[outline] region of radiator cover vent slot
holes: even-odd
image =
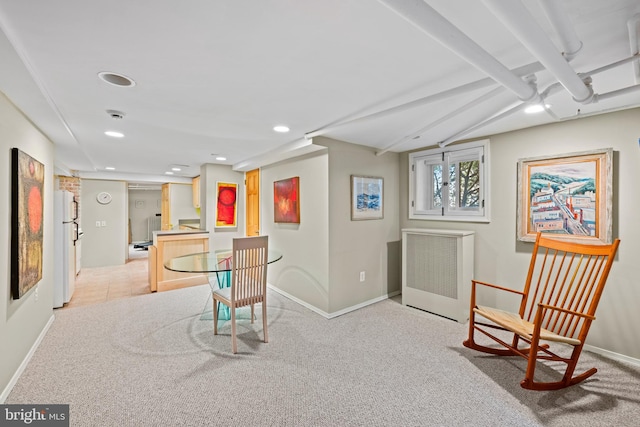
[[[402,289],[402,303],[462,322],[467,321],[469,313],[470,282],[473,275],[473,257],[474,235],[471,231],[414,229],[403,229],[403,266]]]
[[[426,239],[423,235],[407,234],[407,252],[415,255],[407,258],[407,286],[412,288],[450,298],[457,299],[457,244],[456,239],[445,236],[432,236]]]

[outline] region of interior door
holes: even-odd
[[[259,225],[260,226],[260,169],[256,169],[251,171],[246,172],[245,176],[246,190],[246,236],[256,236],[260,235]]]

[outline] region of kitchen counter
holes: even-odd
[[[181,230],[200,230],[200,219],[180,219],[178,222],[178,228]]]
[[[153,231],[153,238],[155,242],[156,236],[167,236],[176,235],[191,234],[204,233],[208,234],[209,232],[205,230],[201,230],[199,228],[195,229],[185,229],[165,230],[161,230]]]
[[[170,259],[181,256],[201,252],[207,252],[209,248],[209,232],[205,230],[164,230],[153,232],[153,245],[149,246],[149,264],[148,269],[150,289],[152,292],[169,290],[208,283],[208,276],[204,274],[183,273],[166,270],[163,265]]]

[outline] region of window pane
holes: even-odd
[[[410,170],[410,179],[409,184],[410,194],[409,219],[449,219],[457,221],[484,221],[488,219],[488,208],[485,204],[487,179],[485,172],[488,167],[488,160],[487,156],[488,141],[459,144],[448,149],[432,149],[409,154]]]
[[[454,163],[449,166],[449,183],[448,187],[449,195],[448,193],[449,201],[448,205],[450,209],[451,208],[455,209],[457,204],[456,199],[457,186],[456,181],[456,167]]]
[[[479,206],[480,187],[479,174],[480,163],[477,159],[472,161],[463,161],[458,163],[459,171],[459,186],[458,191],[459,197],[458,208],[478,208]]]
[[[431,170],[433,178],[433,208],[441,208],[443,204],[442,201],[442,192],[443,182],[442,165],[438,164],[439,165],[431,165]]]

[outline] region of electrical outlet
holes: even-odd
[[[96,221],[95,225],[96,227],[100,227],[101,225],[100,226],[100,221]]]
[[[101,221],[101,225],[102,227],[106,227],[107,226],[106,221]]]
[[[359,278],[360,282],[364,282],[365,280],[365,271],[361,271],[359,274]]]

